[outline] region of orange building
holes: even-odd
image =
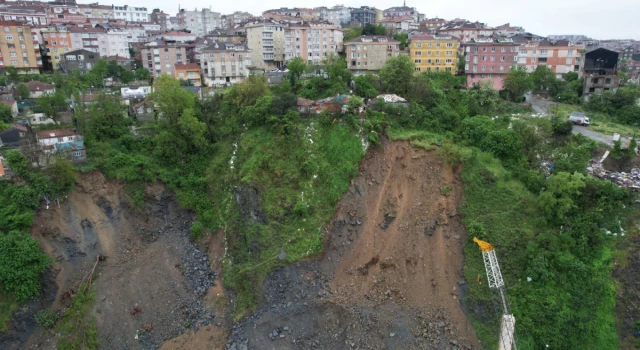
[[[53,70],[57,70],[62,59],[62,54],[72,51],[72,40],[69,31],[64,27],[50,27],[41,29],[41,34],[47,58],[48,66],[44,69]]]
[[[185,64],[179,63],[174,64],[175,70],[175,78],[188,81],[191,86],[201,86],[200,67],[195,63],[189,63]]]

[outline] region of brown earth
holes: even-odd
[[[383,146],[370,151],[361,164],[360,173],[340,202],[333,220],[326,229],[327,241],[323,257],[283,267],[268,277],[263,286],[264,304],[236,326],[228,345],[230,349],[459,349],[481,348],[480,344],[459,303],[465,286],[462,270],[464,260],[462,246],[466,236],[457,214],[457,208],[462,199],[462,185],[457,171],[445,166],[435,153],[413,148],[406,142],[385,142]]]
[[[195,215],[178,207],[173,194],[161,185],[148,186],[145,190],[145,204],[143,208],[134,207],[130,202],[121,183],[106,180],[102,174],[95,172],[78,176],[76,189],[58,205],[54,201],[49,209],[41,208],[35,218],[31,234],[40,241],[42,249],[56,260],[53,271],[56,286],[52,303],[43,306],[62,312],[69,302],[68,292],[74,290],[93,265],[97,255],[106,256],[106,260],[99,263],[94,285],[95,301],[89,316],[96,319],[100,344],[102,349],[126,349],[159,348],[164,341],[175,337],[190,329],[209,327],[214,323],[215,310],[207,304],[206,292],[215,284],[216,274],[211,270],[207,250],[202,251],[190,242],[189,230]],[[0,349],[34,348],[55,349],[57,335],[34,327],[20,327],[13,330],[15,334],[4,342],[0,338]],[[37,310],[31,313],[30,320]]]

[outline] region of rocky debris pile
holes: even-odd
[[[591,163],[589,167],[587,167],[587,172],[592,175],[601,179],[611,181],[616,184],[620,187],[636,191],[640,190],[640,169],[636,168],[633,168],[630,173],[622,172],[611,172],[605,169],[602,164],[599,160],[591,160]]]
[[[185,276],[192,287],[195,293],[199,296],[203,295],[208,289],[214,285],[214,281],[217,276],[211,269],[207,255],[191,244],[190,244],[185,247],[187,251],[186,255],[183,259],[184,263],[179,268],[183,271],[183,275]]]

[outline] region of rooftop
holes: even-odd
[[[392,38],[393,37],[383,36],[361,36],[346,42],[347,43],[372,42],[375,43],[401,43],[397,40]]]
[[[55,85],[45,83],[37,81],[33,81],[26,83],[26,84],[30,91],[34,92],[41,91],[53,90],[55,87]]]
[[[77,135],[77,130],[68,128],[66,129],[44,130],[37,132],[36,136],[38,140],[43,139],[58,138],[62,137],[75,136]]]

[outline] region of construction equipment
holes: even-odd
[[[511,314],[506,296],[504,281],[502,277],[496,254],[493,246],[489,243],[478,239],[474,237],[473,241],[478,244],[482,252],[489,288],[496,290],[498,292],[502,306],[501,329],[500,328],[499,350],[517,350],[515,339],[515,317]]]

